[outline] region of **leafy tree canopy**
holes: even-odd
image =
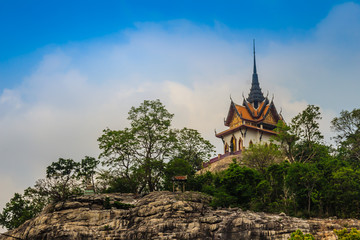
[[[283,161],[281,151],[278,150],[278,146],[274,144],[266,145],[268,144],[252,144],[249,148],[244,151],[242,159],[245,164],[249,167],[254,168],[260,171],[260,172],[264,174],[267,168],[271,165]]]
[[[34,217],[39,214],[47,202],[46,198],[40,196],[36,196],[36,193],[34,193],[33,189],[29,188],[25,190],[24,194],[15,193],[14,195],[6,205],[0,214],[0,224],[10,230],[16,228],[26,221]]]
[[[107,166],[112,170],[118,172],[120,176],[128,181],[132,181],[136,178],[137,186],[137,192],[150,191],[161,189],[166,167],[166,162],[176,158],[181,158],[187,161],[193,169],[198,169],[204,160],[208,158],[215,148],[195,130],[185,128],[181,130],[177,130],[171,129],[171,122],[174,114],[169,113],[163,104],[158,100],[151,101],[146,99],[139,107],[132,107],[129,113],[128,119],[131,127],[120,130],[115,130],[105,129],[102,136],[98,140],[100,149],[102,150],[100,156],[103,160],[103,164]]]
[[[332,128],[337,134],[335,137],[335,139],[339,145],[341,152],[347,160],[349,160],[354,164],[358,166],[360,165],[360,109],[355,109],[350,112],[345,110],[341,112],[339,117],[335,117],[331,122]]]
[[[288,158],[291,163],[296,162],[306,162],[313,161],[318,151],[317,145],[321,143],[323,136],[319,129],[319,120],[321,120],[320,107],[312,105],[308,105],[306,109],[294,117],[290,123],[286,125],[283,121],[279,121],[275,130],[279,135],[274,136],[274,140],[279,143],[282,149]]]

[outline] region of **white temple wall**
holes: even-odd
[[[230,134],[225,136],[224,135],[223,141],[224,139],[223,151],[225,148],[225,143],[227,143],[230,148],[230,143],[232,136],[232,134]]]
[[[270,143],[271,137],[275,135],[269,134],[264,132],[264,134],[263,134],[261,142],[264,143]]]
[[[247,148],[249,147],[250,143],[251,140],[253,144],[256,144],[260,142],[259,139],[260,135],[258,130],[250,129],[250,127],[247,131],[244,141],[244,147]]]
[[[264,143],[270,143],[270,140],[273,135],[265,132],[263,133],[261,141],[260,140],[261,132],[257,130],[248,128],[245,137],[243,138],[240,131],[235,132],[231,134],[224,136],[224,147],[226,142],[227,143],[230,149],[231,140],[234,135],[236,139],[236,151],[240,150],[239,149],[239,139],[242,139],[243,145],[244,148],[248,148],[251,140],[253,144]],[[245,133],[245,129],[242,129],[243,133]]]

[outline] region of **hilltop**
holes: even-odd
[[[196,192],[178,192],[174,193],[165,191],[166,192],[153,192],[147,195],[140,197],[130,194],[106,194],[75,197],[70,200],[60,203],[48,205],[40,215],[26,222],[18,228],[8,232],[6,234],[22,239],[141,239],[258,239],[288,239],[290,233],[298,229],[306,233],[312,233],[317,239],[336,239],[333,230],[345,227],[360,227],[360,220],[324,219],[312,219],[308,220],[286,216],[285,214],[278,215],[245,211],[238,208],[230,208],[213,210],[208,205],[211,200],[210,196]],[[2,236],[1,240],[13,240],[14,238]]]

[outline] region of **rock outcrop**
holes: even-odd
[[[131,194],[110,194],[76,197],[66,202],[50,205],[37,217],[26,222],[18,228],[8,232],[5,234],[21,239],[105,239],[111,240],[120,239],[248,239],[288,239],[293,231],[299,229],[306,233],[311,233],[318,239],[336,239],[333,230],[348,227],[360,228],[360,221],[352,219],[312,219],[308,220],[290,217],[283,214],[277,215],[244,211],[238,208],[213,210],[207,206],[212,197],[199,193],[193,192],[178,193],[166,192],[154,192],[142,197],[137,197]],[[16,238],[0,236],[1,240],[7,239],[12,240]]]

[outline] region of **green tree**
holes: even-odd
[[[34,217],[40,213],[44,207],[47,202],[48,204],[48,198],[38,195],[31,187],[25,190],[23,195],[16,193],[14,195],[6,205],[0,214],[0,225],[7,228],[9,230],[13,229],[18,227],[26,221]]]
[[[96,176],[96,188],[98,192],[105,193],[111,193],[115,192],[126,193],[136,193],[138,190],[138,179],[134,177],[132,177],[128,178],[118,174],[120,172],[116,171],[112,171],[108,169],[106,170],[102,169],[100,170],[99,170]]]
[[[145,100],[138,108],[132,107],[129,113],[129,117],[131,128],[125,128],[125,130],[115,131],[107,129],[102,136],[98,139],[100,148],[103,152],[99,156],[105,158],[104,164],[111,166],[117,166],[122,175],[130,179],[134,176],[131,175],[135,173],[137,177],[141,176],[139,184],[139,191],[147,190],[148,191],[153,191],[160,188],[165,166],[165,162],[173,152],[176,140],[174,131],[170,129],[171,122],[173,115],[168,112],[163,104],[158,100],[153,101]]]
[[[313,160],[317,154],[319,149],[317,146],[322,142],[323,136],[319,129],[319,120],[321,120],[320,107],[312,105],[308,105],[306,109],[297,115],[292,119],[291,123],[287,124],[281,121],[279,121],[275,130],[278,134],[274,136],[274,140],[279,143],[281,147],[291,163],[298,162],[309,162]]]
[[[135,147],[139,147],[134,134],[128,127],[123,130],[113,130],[107,129],[103,130],[103,135],[98,138],[99,147],[102,151],[99,157],[102,159],[102,164],[109,167],[119,173],[120,177],[129,179],[130,181],[131,177],[132,169],[139,164],[140,160],[137,160],[133,155],[137,154]]]
[[[277,125],[275,131],[278,134],[273,137],[273,140],[275,140],[275,142],[280,144],[281,149],[287,157],[290,163],[294,163],[296,161],[295,156],[295,148],[296,144],[299,139],[299,138],[292,130],[291,125],[287,125],[286,123],[281,120],[277,123]]]
[[[184,128],[180,130],[176,130],[176,150],[175,155],[177,158],[181,158],[189,162],[194,170],[200,170],[202,167],[202,163],[206,160],[210,159],[210,158],[215,151],[215,147],[207,140],[204,139],[198,131],[193,129]]]
[[[360,109],[354,109],[350,112],[345,110],[341,112],[339,117],[334,118],[331,123],[332,125],[332,129],[337,132],[335,139],[339,145],[340,151],[344,154],[346,159],[352,161],[356,166],[360,165]]]
[[[359,198],[360,200],[360,170],[355,170],[350,167],[341,167],[332,173],[332,178],[330,182],[331,186],[331,190],[334,192],[336,205],[335,206],[336,212],[338,216],[343,217],[359,217],[360,207]]]
[[[43,209],[50,201],[51,200],[49,196],[45,195],[40,193],[36,187],[28,187],[28,188],[24,190],[24,194],[23,195],[25,199],[31,202],[31,207],[33,208],[33,212],[37,214],[38,213],[40,213]]]
[[[146,100],[138,107],[132,107],[129,113],[130,127],[122,130],[115,130],[105,129],[102,136],[98,140],[101,151],[100,157],[104,165],[109,167],[113,175],[126,181],[137,184],[136,191],[138,192],[160,190],[163,186],[164,175],[166,172],[166,162],[171,160],[179,163],[180,159],[186,160],[193,170],[192,172],[200,168],[204,160],[208,158],[214,150],[214,146],[202,137],[198,131],[186,128],[179,130],[175,130],[171,129],[171,122],[174,115],[167,111],[164,105],[158,100],[151,101]]]
[[[318,121],[322,119],[319,107],[314,105],[308,105],[307,108],[293,118],[291,122],[291,125],[294,132],[299,138],[300,140],[308,143],[315,142],[319,142],[323,139],[323,135],[321,133],[319,129],[319,123]]]
[[[25,199],[24,198],[21,194],[15,193],[13,198],[10,199],[10,202],[8,202],[3,210],[0,214],[0,224],[8,229],[12,229],[16,228],[21,225],[21,224],[27,220],[33,218],[34,214],[31,207],[30,202]]]
[[[289,162],[285,161],[279,164],[274,164],[270,166],[266,169],[266,173],[265,177],[269,183],[272,191],[271,190],[270,197],[271,201],[270,205],[269,210],[273,212],[289,212],[290,205],[292,205],[293,201],[293,196],[285,182],[288,170],[290,166]]]
[[[308,216],[312,215],[311,214],[311,208],[312,198],[314,195],[319,179],[319,171],[314,164],[306,163],[295,163],[290,166],[286,180],[287,184],[290,188],[295,194],[300,207],[304,207],[307,211]],[[304,204],[304,199],[307,199],[307,204]]]
[[[228,169],[224,171],[223,175],[220,181],[220,185],[225,189],[227,194],[236,197],[237,201],[236,204],[241,207],[248,209],[250,208],[253,197],[256,196],[256,189],[258,185],[262,179],[261,174],[257,170],[242,166],[234,162],[230,165]]]
[[[85,184],[91,183],[95,190],[95,181],[94,176],[96,172],[96,169],[100,161],[96,159],[93,157],[85,156],[85,158],[83,158],[77,167],[77,175],[78,177],[82,177],[84,178],[83,181]]]
[[[243,154],[242,161],[249,167],[254,168],[264,174],[267,168],[271,165],[283,161],[281,151],[278,150],[278,146],[274,144],[267,145],[263,144],[252,144]]]
[[[39,180],[35,186],[40,190],[41,194],[49,196],[53,201],[64,201],[70,196],[74,194],[78,194],[81,192],[78,186],[78,182],[76,181],[79,164],[73,160],[69,159],[59,158],[58,162],[54,162],[49,166],[47,167],[46,172],[46,179]]]

